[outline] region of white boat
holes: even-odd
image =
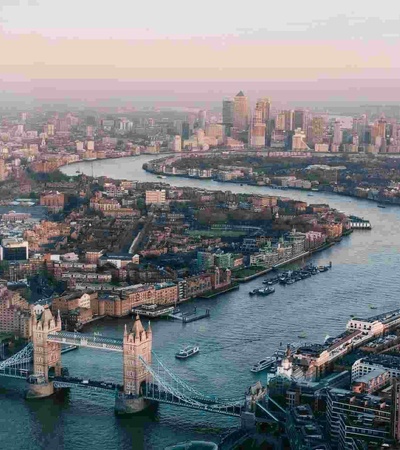
[[[198,353],[200,349],[199,348],[198,346],[186,346],[186,347],[182,349],[177,353],[175,355],[176,358],[179,359],[185,359]]]
[[[251,368],[250,371],[256,373],[265,370],[273,366],[273,365],[276,361],[276,358],[274,357],[268,357],[260,361]]]

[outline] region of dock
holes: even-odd
[[[372,228],[370,221],[363,218],[358,217],[354,216],[349,216],[351,229],[356,230],[371,230]]]
[[[146,304],[139,307],[132,308],[132,313],[141,316],[152,318],[163,317],[168,316],[176,310],[175,306],[169,306],[153,304]]]
[[[183,313],[179,312],[174,312],[168,315],[168,317],[173,318],[171,319],[179,320],[183,323],[189,323],[195,321],[200,320],[204,318],[210,317],[210,310],[208,309],[203,313],[199,313],[198,314],[197,309],[196,306],[192,312]]]

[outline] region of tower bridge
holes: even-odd
[[[138,315],[129,331],[126,325],[122,339],[62,331],[60,313],[55,317],[47,306],[37,307],[32,315],[32,341],[18,353],[0,364],[0,376],[13,377],[27,380],[27,398],[44,398],[52,395],[56,389],[69,388],[76,388],[113,393],[115,397],[115,408],[118,413],[135,413],[143,410],[152,402],[165,403],[199,410],[242,418],[242,422],[255,423],[255,407],[263,404],[266,392],[259,382],[241,398],[229,398],[206,395],[174,374],[152,350],[152,331],[149,323],[147,329],[144,328]],[[85,380],[63,374],[61,360],[61,344],[73,345],[108,351],[123,353],[123,385],[97,380]],[[54,370],[54,376],[49,376],[49,369]],[[275,416],[270,415],[274,421]]]

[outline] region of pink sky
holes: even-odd
[[[307,11],[297,5],[290,8],[277,7],[255,0],[241,11],[231,12],[223,0],[219,3],[203,0],[202,8],[190,11],[182,0],[141,4],[118,0],[107,6],[93,0],[61,2],[46,0],[3,0],[0,12],[0,45],[2,60],[0,71],[0,91],[8,93],[30,93],[33,97],[54,98],[69,95],[78,98],[84,94],[88,98],[129,95],[153,96],[154,92],[179,98],[194,94],[233,94],[240,89],[268,95],[315,100],[338,96],[364,100],[400,100],[399,80],[400,68],[400,42],[398,38],[400,3],[389,0],[383,13],[378,5],[372,6],[358,0],[352,2],[336,1],[334,5],[309,0]],[[355,12],[349,9],[348,3],[353,3]],[[362,10],[365,17],[358,17],[357,12]],[[361,10],[355,4],[363,5]]]

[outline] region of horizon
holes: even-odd
[[[390,0],[385,9],[356,0],[351,3],[339,1],[332,5],[322,5],[315,0],[310,0],[307,11],[300,5],[293,5],[289,8],[271,7],[257,0],[248,8],[233,11],[207,0],[193,14],[194,20],[180,20],[181,4],[176,0],[167,3],[133,5],[123,0],[114,0],[113,9],[90,0],[83,3],[76,0],[56,5],[50,0],[3,0],[0,10],[0,44],[3,48],[2,59],[0,98],[1,102],[24,101],[36,103],[63,100],[102,104],[110,98],[114,101],[166,105],[186,104],[195,102],[214,104],[242,89],[253,103],[259,95],[271,97],[273,103],[314,102],[377,102],[400,101],[400,46],[398,27],[400,15],[400,5]]]

